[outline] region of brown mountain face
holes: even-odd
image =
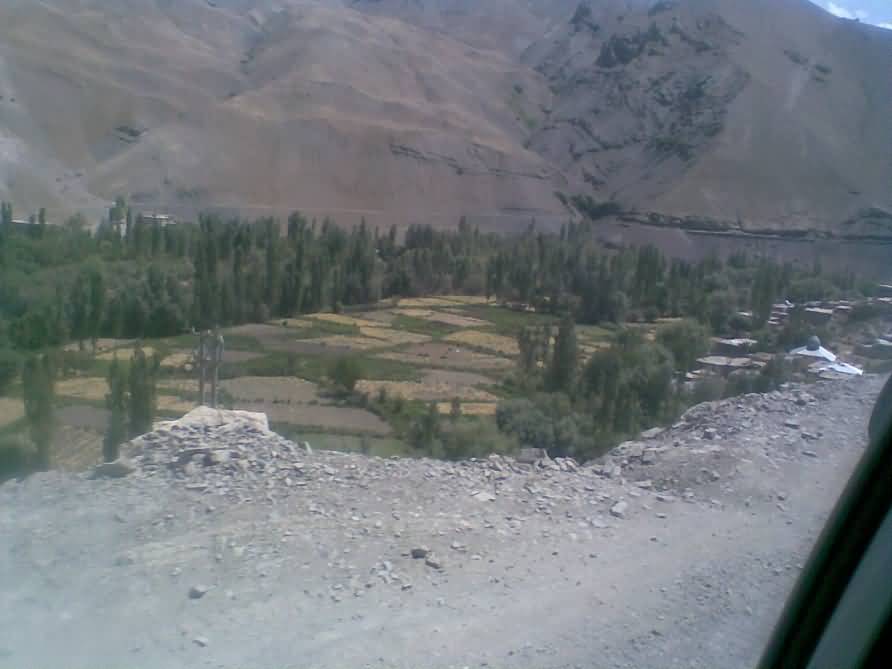
[[[506,229],[535,220],[551,225],[578,213],[572,202],[596,205],[592,212],[622,210],[624,220],[709,229],[812,231],[871,237],[892,236],[892,91],[888,84],[892,32],[831,17],[805,0],[701,0],[646,2],[549,0],[46,0],[5,0],[0,9],[0,197],[12,200],[19,214],[45,205],[52,212],[100,212],[120,193],[140,207],[188,215],[205,208],[279,214],[295,209],[345,222],[453,224],[463,215],[486,226]]]

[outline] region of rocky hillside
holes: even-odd
[[[891,208],[888,184],[891,164],[887,143],[876,139],[892,136],[892,122],[884,110],[892,101],[892,90],[881,84],[884,63],[892,56],[892,32],[835,19],[805,0],[773,1],[700,0],[687,2],[656,2],[647,11],[617,11],[615,3],[581,3],[568,23],[525,51],[524,61],[546,76],[555,95],[554,108],[529,145],[557,165],[573,183],[585,182],[595,200],[617,200],[626,207],[701,220],[698,226],[768,230],[831,230],[853,234],[892,234],[892,215],[869,223],[871,207]]]
[[[622,446],[600,461],[584,464],[529,455],[458,463],[376,458],[314,450],[269,433],[262,416],[199,410],[129,444],[130,463],[99,468],[93,477],[48,473],[0,486],[0,657],[10,665],[245,666],[306,666],[437,667],[752,667],[818,531],[863,447],[867,417],[883,379],[866,377],[850,382],[825,383],[693,407],[673,428]]]
[[[553,0],[422,0],[126,0],[10,0],[0,5],[0,197],[12,200],[21,214],[46,205],[59,216],[76,208],[97,214],[117,194],[127,194],[138,208],[187,215],[212,206],[254,215],[300,209],[314,216],[331,214],[341,221],[454,224],[460,217],[507,230],[535,219],[554,224],[577,212],[564,204],[573,196],[589,197],[594,205],[613,200],[635,221],[656,214],[662,222],[681,219],[721,230],[818,231],[864,237],[892,236],[889,92],[885,65],[892,55],[892,32],[832,17],[805,0],[703,0],[644,2]]]

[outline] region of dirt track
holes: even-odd
[[[862,449],[867,416],[881,380],[867,379],[697,407],[675,428],[649,441],[624,446],[604,461],[576,469],[569,461],[528,466],[503,459],[474,463],[368,459],[358,455],[307,453],[279,442],[250,442],[234,463],[200,468],[187,464],[176,478],[147,470],[123,480],[90,480],[72,475],[48,474],[0,487],[0,666],[257,667],[699,667],[710,669],[752,666],[820,527]],[[429,564],[408,554],[421,546],[430,550]],[[210,588],[199,599],[189,597],[194,585]]]

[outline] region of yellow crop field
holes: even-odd
[[[314,344],[333,349],[345,349],[353,351],[361,351],[379,348],[383,348],[389,346],[388,342],[382,340],[369,337],[342,335],[330,335],[323,337],[301,340],[300,341],[305,344]]]
[[[187,413],[196,407],[196,403],[191,401],[184,400],[179,398],[160,394],[157,398],[157,409],[161,411],[184,414]]]
[[[457,398],[463,400],[478,402],[494,402],[497,398],[489,392],[469,386],[465,386],[447,383],[423,382],[402,382],[361,380],[356,387],[358,392],[366,394],[375,398],[383,387],[388,396],[393,397],[400,396],[407,400],[433,401]]]
[[[304,403],[319,402],[318,386],[310,381],[291,377],[255,377],[247,376],[221,381],[222,388],[237,401],[246,402],[293,403]]]
[[[361,327],[360,332],[362,336],[381,340],[391,345],[410,344],[415,344],[430,341],[430,337],[426,335],[407,331],[375,326],[377,327]]]
[[[193,393],[198,393],[199,389],[199,383],[197,379],[170,379],[158,383],[157,389],[159,394],[170,394]]]
[[[341,314],[327,313],[318,313],[311,316],[313,319],[347,326],[354,326],[358,328],[363,327],[374,327],[381,326],[379,322],[369,320],[361,318],[353,317]]]
[[[285,318],[272,321],[269,322],[270,325],[276,325],[288,328],[306,328],[312,326],[312,322],[310,320],[302,318]]]
[[[495,415],[497,407],[497,403],[484,403],[464,402],[460,404],[461,410],[461,414],[467,416],[491,416]],[[438,402],[437,407],[439,413],[445,415],[451,414],[452,408],[451,402]]]
[[[428,297],[426,298],[407,298],[398,300],[398,306],[404,308],[448,307],[453,307],[461,304],[454,300],[443,297]]]
[[[56,383],[55,390],[57,395],[70,398],[90,400],[104,400],[108,389],[106,379],[102,377],[83,377],[62,380]]]
[[[483,305],[493,303],[494,299],[488,299],[484,296],[446,295],[448,296],[442,296],[442,299],[465,305]]]
[[[481,332],[477,330],[464,330],[449,334],[444,340],[458,344],[463,344],[489,350],[495,351],[504,355],[517,355],[519,351],[516,340],[512,338],[487,332]]]
[[[24,403],[20,400],[12,398],[0,398],[0,427],[8,425],[24,417]]]
[[[191,363],[193,358],[190,352],[179,351],[171,354],[162,359],[161,366],[167,368],[180,369]]]
[[[447,311],[436,311],[431,309],[413,308],[399,308],[394,310],[395,313],[411,317],[465,328],[485,327],[493,324],[487,321]]]
[[[100,360],[111,360],[116,357],[122,361],[128,361],[133,357],[134,347],[123,347],[98,354],[96,358]],[[145,355],[148,357],[154,354],[155,349],[145,345],[142,349]]]
[[[100,338],[96,340],[96,349],[97,353],[108,351],[112,349],[126,346],[133,343],[133,340],[108,338]],[[75,341],[63,347],[67,351],[75,351],[79,350],[79,344]],[[93,351],[89,341],[84,341],[84,351]]]

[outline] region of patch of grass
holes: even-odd
[[[401,314],[395,316],[390,327],[394,329],[407,331],[419,334],[423,334],[431,337],[435,340],[440,339],[463,328],[443,323]]]
[[[297,328],[282,328],[282,332],[295,339],[311,339],[334,335],[360,336],[360,330],[358,326],[317,319],[306,319],[310,322],[309,326]],[[271,325],[277,324],[272,321]]]
[[[412,455],[411,448],[401,440],[389,437],[377,437],[346,434],[334,434],[330,432],[316,432],[301,430],[293,425],[283,424],[277,424],[272,427],[276,432],[296,442],[301,441],[307,441],[313,449],[347,452],[363,452],[365,446],[367,455],[385,458],[393,456],[407,456]]]
[[[320,384],[328,375],[329,367],[333,361],[344,355],[339,353],[308,355],[277,352],[255,359],[227,364],[221,370],[221,378],[232,379],[244,376],[286,377],[294,376]],[[420,379],[420,371],[414,366],[403,362],[377,358],[372,356],[354,353],[347,356],[355,359],[363,366],[364,378],[399,381],[414,381]]]
[[[551,324],[557,324],[558,319],[552,315],[530,312],[516,311],[509,308],[496,305],[470,305],[462,308],[462,314],[491,322],[495,328],[487,327],[482,331],[488,331],[507,336],[516,336],[523,327]]]
[[[576,325],[577,338],[589,341],[601,341],[610,340],[613,336],[613,332],[605,327],[592,325]]]
[[[166,353],[173,349],[182,349],[193,350],[199,346],[199,336],[190,334],[177,335],[179,336],[158,340],[151,340],[151,344],[160,352]],[[229,350],[238,350],[256,352],[261,352],[265,350],[260,340],[253,336],[238,334],[231,334],[223,330],[225,348]]]

